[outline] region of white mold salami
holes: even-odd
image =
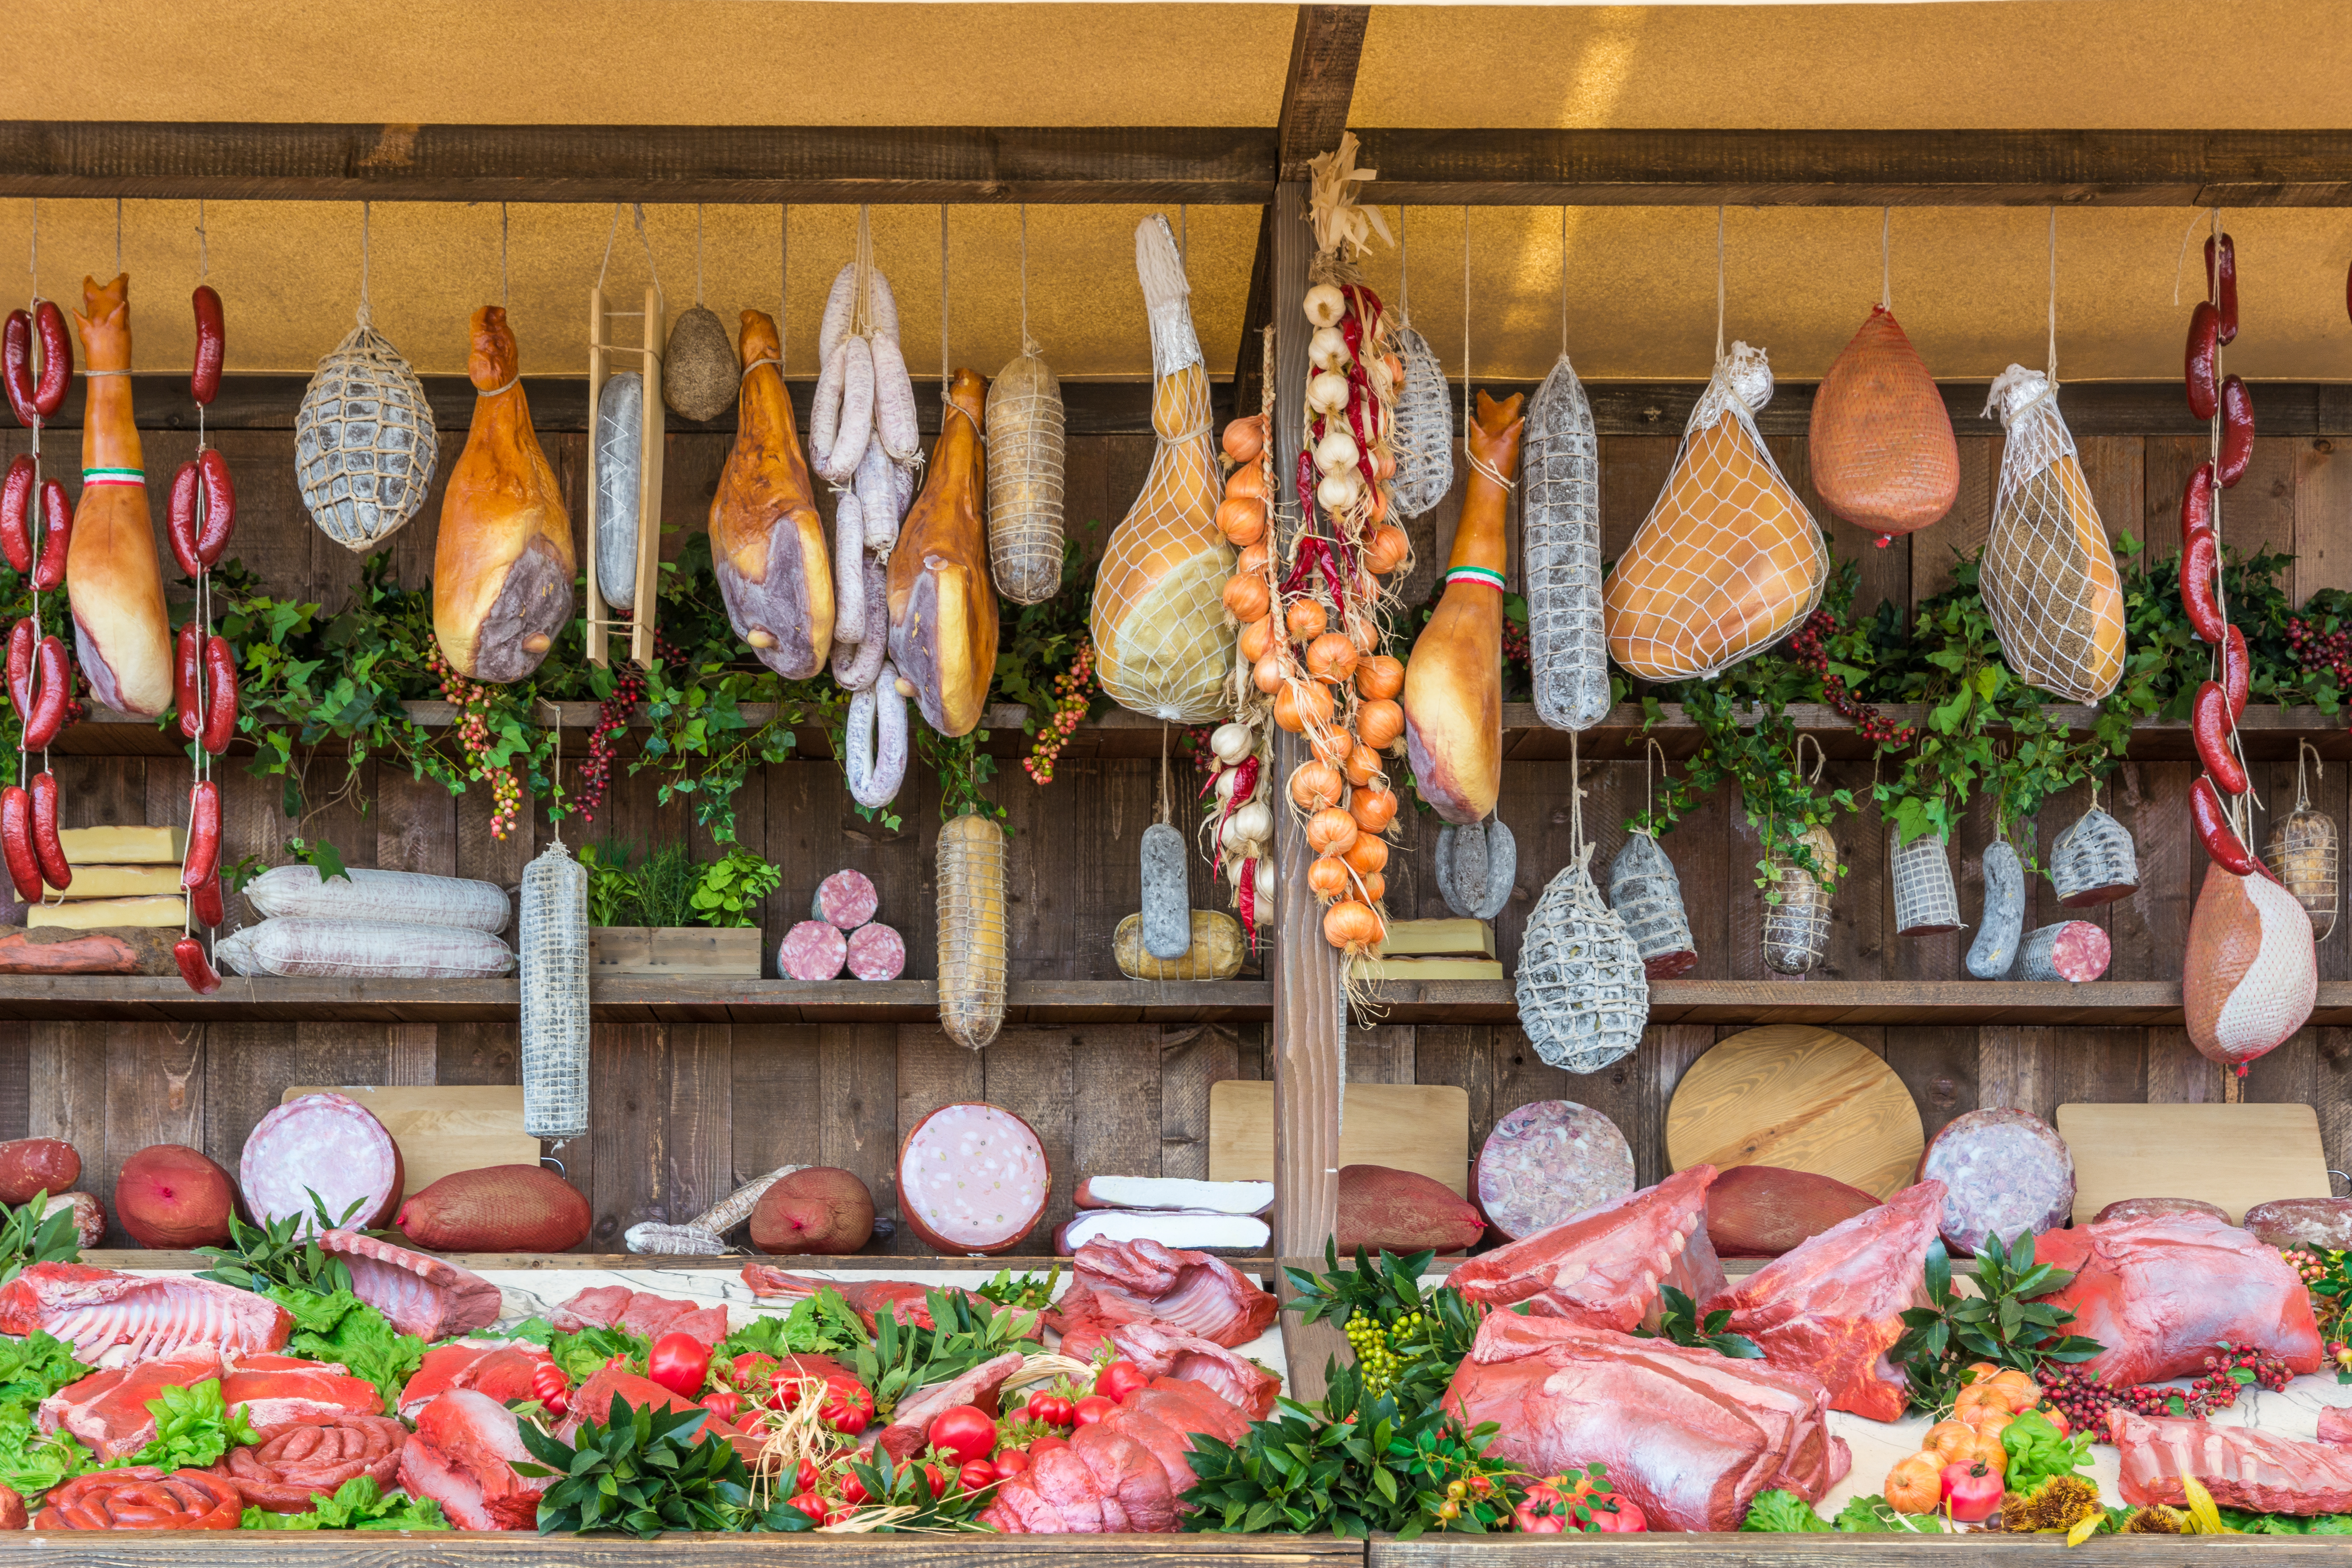
[[[344,876],[324,880],[315,866],[290,864],[267,869],[244,887],[245,900],[264,918],[294,917],[464,928],[491,933],[504,931],[511,916],[508,892],[492,882],[411,872],[353,868]]]
[[[1523,1104],[1502,1118],[1486,1138],[1474,1164],[1471,1193],[1489,1223],[1508,1240],[1521,1240],[1584,1211],[1630,1195],[1637,1186],[1630,1142],[1605,1114],[1573,1102],[1553,1100]]]
[[[1261,1216],[1270,1211],[1276,1197],[1272,1182],[1241,1181],[1210,1181],[1184,1178],[1098,1174],[1079,1181],[1074,1198],[1076,1207],[1194,1212]]]
[[[383,1125],[364,1107],[341,1093],[322,1092],[302,1097],[271,1110],[257,1124],[243,1148],[238,1182],[257,1224],[299,1216],[305,1235],[316,1229],[311,1195],[315,1192],[329,1216],[351,1229],[384,1226],[399,1209],[405,1181],[399,1147]],[[345,1220],[354,1203],[360,1206]]]
[[[2090,921],[2070,921],[2039,928],[2025,938],[2019,956],[2018,973],[2022,980],[2084,983],[2099,979],[2106,971],[2112,955],[2107,931]]]
[[[944,1106],[920,1121],[903,1143],[896,1172],[902,1213],[918,1237],[941,1254],[990,1254],[1008,1251],[1027,1237],[1044,1216],[1053,1182],[1050,1165],[1035,1131],[1016,1114],[982,1101]]]
[[[2054,1130],[2027,1111],[1994,1107],[1968,1112],[1948,1124],[1928,1145],[1920,1163],[1920,1178],[1943,1181],[1947,1191],[1938,1228],[1954,1257],[1972,1256],[1991,1237],[2008,1244],[2027,1231],[2037,1235],[2064,1226],[2073,1207],[2075,1182],[2070,1152]]]
[[[869,879],[853,868],[844,868],[827,877],[819,885],[812,900],[811,918],[826,921],[847,933],[872,921],[878,909],[878,893]]]
[[[778,948],[778,967],[783,977],[804,981],[827,981],[840,976],[846,956],[846,942],[839,929],[824,921],[812,921],[796,923],[785,935]]]
[[[484,978],[506,974],[515,967],[515,955],[499,937],[483,931],[457,926],[343,919],[282,916],[268,919],[218,939],[215,956],[239,974],[351,978]]]
[[[846,965],[848,973],[859,981],[886,981],[898,978],[903,972],[906,954],[904,939],[894,928],[879,923],[866,923],[850,933],[846,941]]]

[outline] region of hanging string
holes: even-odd
[[[1019,247],[1020,279],[1021,337],[1024,355],[1034,355],[1038,347],[1030,334],[1027,290],[1026,206],[1024,202],[1019,206]]]
[[[1155,821],[1165,826],[1171,821],[1171,803],[1173,792],[1170,770],[1170,727],[1163,721],[1161,731],[1161,745],[1160,773],[1155,805]]]
[[[1469,451],[1469,435],[1472,427],[1470,324],[1471,311],[1470,290],[1470,206],[1465,204],[1463,207],[1463,271],[1464,377],[1463,421],[1465,451]]]
[[[648,265],[650,278],[657,293],[660,292],[657,268],[646,228],[643,204],[632,204],[633,221],[635,229]]]
[[[1718,363],[1723,359],[1725,349],[1726,289],[1725,207],[1719,205],[1718,212],[1717,270],[1717,322],[1715,351],[1715,358]]]
[[[205,201],[200,197],[198,206],[198,219],[195,231],[199,239],[199,278],[201,282],[208,279],[208,237],[205,226]]]
[[[510,312],[510,286],[509,268],[509,214],[508,204],[502,201],[500,205],[500,246],[501,308]]]
[[[362,199],[362,274],[358,311],[358,321],[364,328],[372,323],[369,291],[371,226],[371,202]]]
[[[1560,321],[1561,357],[1567,358],[1569,342],[1568,279],[1568,208],[1564,204],[1560,209],[1559,249]]]
[[[1189,269],[1188,204],[1180,204],[1179,240],[1180,264]]]
[[[609,271],[610,258],[624,204],[616,202],[614,205],[613,216],[608,228],[607,241],[604,247],[595,287],[598,291],[602,291]]]
[[[1409,326],[1411,321],[1409,304],[1409,245],[1406,234],[1405,216],[1408,209],[1401,205],[1398,209],[1398,238],[1400,258],[1399,317],[1401,322]]]
[[[1661,742],[1654,735],[1647,740],[1644,757],[1645,780],[1644,801],[1644,820],[1654,832],[1655,817],[1652,767],[1653,757],[1662,765],[1665,761]]]
[[[1891,205],[1882,207],[1882,309],[1891,313]]]
[[[1571,843],[1570,860],[1571,864],[1581,864],[1586,858],[1587,850],[1581,819],[1581,800],[1584,794],[1578,754],[1578,732],[1570,730]]]
[[[2056,310],[2057,262],[2056,234],[2056,207],[2054,204],[2049,207],[2048,232],[2048,268],[2049,273],[2047,319],[2048,342],[2047,355],[2048,359],[2047,378],[2053,389],[2057,384]]]
[[[940,315],[942,422],[946,417],[945,409],[953,404],[948,395],[951,383],[949,331],[949,257],[950,252],[949,207],[945,203],[940,206]]]
[[[790,204],[780,204],[780,247],[779,308],[777,319],[778,351],[778,365],[780,379],[786,374],[786,302],[788,296],[789,241]]]
[[[696,204],[697,231],[695,250],[697,280],[696,305],[698,309],[704,305],[703,248],[703,204]]]
[[[114,248],[115,269],[119,276],[122,271],[122,248],[123,199],[118,196],[115,201]]]
[[[2194,212],[2177,253],[2175,279],[2171,302],[2177,307],[2179,302],[2179,285],[2190,243],[2196,238],[2199,229],[2208,222],[2209,213],[2201,209]],[[2208,282],[2209,299],[2212,291],[2212,281],[2209,271]]]

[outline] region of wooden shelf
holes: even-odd
[[[1651,1024],[1810,1024],[1975,1026],[1991,1024],[2072,1025],[2088,1026],[2178,1026],[2183,1022],[2180,986],[2172,982],[1878,982],[1788,979],[1762,981],[1664,981],[1651,984]],[[1508,982],[1452,982],[1387,985],[1381,994],[1381,1023],[1517,1023],[1513,988]],[[2352,982],[2321,983],[2310,1026],[2352,1024]]]

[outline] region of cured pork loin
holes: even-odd
[[[987,383],[974,372],[961,369],[950,383],[927,482],[901,526],[890,556],[887,596],[891,665],[909,686],[926,721],[939,733],[951,738],[965,735],[979,723],[995,664],[1000,626],[984,526],[985,447],[982,437]]]
[[[103,288],[85,278],[83,310],[75,314],[89,374],[82,444],[82,486],[68,539],[66,570],[78,661],[99,704],[147,719],[164,713],[174,700],[171,632],[142,467],[142,448],[132,414],[131,343],[125,273]]]
[[[1641,1507],[1653,1530],[1726,1531],[1738,1530],[1758,1492],[1780,1487],[1816,1502],[1852,1468],[1849,1448],[1828,1431],[1829,1393],[1813,1376],[1666,1342],[1588,1328],[1559,1319],[1497,1312],[1486,1318],[1444,1397],[1468,1427],[1492,1420],[1501,1427],[1489,1454],[1538,1476],[1600,1462],[1617,1492]]]
[[[32,1265],[0,1289],[0,1335],[26,1336],[37,1329],[74,1346],[78,1358],[97,1367],[117,1367],[198,1347],[239,1353],[278,1351],[289,1339],[294,1322],[286,1310],[264,1297],[193,1277],[141,1277],[79,1264],[44,1262]]]
[[[2073,1281],[2049,1300],[2074,1313],[2073,1331],[2105,1347],[2081,1370],[2112,1387],[2131,1387],[2200,1372],[2217,1342],[2223,1341],[2277,1357],[2297,1374],[2315,1372],[2322,1362],[2322,1345],[2306,1288],[2279,1253],[2247,1232],[2200,1214],[2181,1213],[2112,1220],[2037,1237],[2035,1260],[2073,1272]]]
[[[788,395],[778,370],[778,337],[774,323],[763,311],[742,311],[740,351],[747,369],[740,382],[738,429],[708,517],[713,563],[732,625],[765,666],[788,679],[807,679],[823,668],[831,650],[836,608],[832,563]]]
[[[1879,1198],[1832,1178],[1815,1173],[1762,1165],[1742,1165],[1724,1171],[1707,1194],[1707,1228],[1718,1256],[1726,1258],[1778,1258],[1846,1220],[1878,1205]]]
[[[1260,1337],[1273,1323],[1279,1307],[1276,1298],[1255,1286],[1223,1260],[1202,1252],[1171,1249],[1150,1239],[1129,1242],[1089,1241],[1075,1253],[1071,1281],[1045,1323],[1066,1335],[1093,1321],[1098,1328],[1150,1321],[1230,1349]]]
[[[1727,1280],[1706,1232],[1705,1205],[1716,1167],[1699,1164],[1676,1173],[1660,1184],[1582,1213],[1517,1243],[1472,1258],[1453,1270],[1448,1281],[1472,1301],[1499,1308],[1527,1303],[1531,1315],[1561,1318],[1593,1328],[1626,1331],[1655,1317],[1663,1286],[1671,1284],[1699,1302],[1722,1290]]]
[[[2119,1449],[2119,1488],[2126,1502],[2134,1506],[2187,1506],[2182,1476],[2194,1476],[2220,1506],[2262,1512],[2307,1516],[2352,1511],[2352,1449],[2328,1443],[2299,1441],[2242,1426],[2222,1426],[2191,1419],[2144,1416],[2117,1406],[2108,1413],[2110,1436]]]

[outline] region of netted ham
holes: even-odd
[[[2280,1254],[2244,1231],[2198,1214],[2171,1214],[2103,1222],[2043,1235],[2036,1240],[2035,1260],[2074,1272],[2074,1279],[2049,1300],[2074,1313],[2071,1332],[2089,1337],[2104,1347],[2082,1370],[2113,1387],[2133,1387],[2201,1371],[2221,1341],[2278,1358],[2297,1374],[2315,1371],[2321,1363],[2322,1346],[2307,1289]]]
[[[450,1263],[352,1231],[328,1230],[318,1238],[322,1250],[341,1258],[352,1276],[353,1295],[383,1313],[396,1330],[430,1342],[466,1333],[488,1326],[500,1314],[499,1288],[478,1275]]]
[[[1993,384],[1986,414],[1999,413],[2007,434],[1994,511],[1980,564],[1979,590],[2010,667],[2027,682],[2074,702],[2099,702],[2114,689],[2123,671],[2126,637],[2125,605],[2113,553],[2069,431],[2057,409],[2055,386],[2041,373],[2013,364]]]
[[[443,1393],[460,1388],[481,1392],[501,1404],[530,1398],[530,1379],[552,1360],[542,1347],[524,1341],[467,1341],[430,1348],[395,1401],[399,1415],[413,1421],[424,1406]]]
[[[268,1299],[217,1283],[188,1277],[141,1277],[76,1264],[41,1262],[33,1265],[0,1289],[0,1334],[26,1336],[37,1329],[73,1346],[79,1359],[96,1367],[115,1367],[196,1348],[241,1352],[279,1351],[290,1336],[294,1321],[286,1310]]]
[[[562,1304],[551,1321],[558,1332],[577,1332],[585,1327],[614,1327],[649,1340],[672,1332],[687,1332],[708,1346],[715,1346],[729,1331],[725,1306],[706,1306],[621,1287],[595,1287],[580,1291]]]
[[[1234,553],[1214,521],[1222,490],[1214,451],[1209,381],[1189,307],[1189,288],[1171,230],[1162,216],[1146,217],[1137,230],[1137,268],[1150,321],[1155,379],[1151,420],[1159,443],[1140,495],[1112,535],[1094,581],[1090,624],[1100,685],[1124,707],[1168,721],[1196,723],[1224,717],[1223,690],[1233,655],[1223,591],[1233,572]]]
[[[484,1394],[461,1388],[441,1394],[419,1413],[415,1432],[401,1450],[398,1471],[402,1486],[413,1495],[435,1499],[457,1530],[535,1530],[540,1495],[559,1478],[551,1475],[525,1476],[515,1469],[517,1464],[538,1464],[520,1438],[518,1415]]]
[[[50,1492],[32,1528],[38,1531],[234,1531],[240,1527],[245,1504],[238,1488],[233,1481],[187,1467],[168,1474],[156,1467],[142,1466],[101,1471],[74,1478]]]
[[[1700,1164],[1669,1176],[1664,1182],[1574,1216],[1517,1243],[1474,1258],[1454,1269],[1447,1281],[1472,1301],[1496,1307],[1526,1306],[1532,1315],[1562,1318],[1594,1328],[1629,1330],[1655,1314],[1663,1285],[1674,1285],[1699,1302],[1723,1289],[1724,1275],[1706,1236],[1704,1207],[1716,1168]]]
[[[1714,676],[1792,633],[1817,605],[1831,565],[1819,528],[1771,459],[1752,417],[1771,396],[1771,376],[1763,351],[1735,342],[1694,409],[1666,486],[1607,581],[1603,594],[1610,654],[1624,669],[1645,679],[1672,680]]]
[[[1642,1339],[1559,1320],[1498,1312],[1487,1317],[1444,1397],[1466,1425],[1500,1424],[1490,1454],[1537,1476],[1598,1463],[1617,1492],[1643,1509],[1652,1530],[1727,1531],[1738,1529],[1757,1492],[1780,1487],[1815,1502],[1851,1468],[1851,1453],[1827,1428],[1828,1391],[1813,1377],[1657,1339]]]
[[[2307,917],[2293,895],[2263,876],[2239,877],[2217,865],[2210,865],[2190,922],[2183,969],[2184,1021],[2191,1042],[2207,1058],[2227,1066],[2242,1066],[2286,1042],[2308,1019],[2316,999],[2316,958]]]
[[[258,1427],[257,1444],[232,1448],[213,1469],[234,1484],[247,1505],[278,1513],[301,1513],[316,1508],[315,1496],[331,1497],[339,1487],[365,1474],[385,1491],[393,1489],[408,1431],[400,1420],[380,1415],[342,1414],[299,1418]]]
[[[1279,1307],[1276,1298],[1255,1286],[1222,1259],[1199,1251],[1173,1250],[1147,1238],[1130,1242],[1092,1241],[1080,1247],[1074,1258],[1071,1282],[1045,1321],[1063,1334],[1092,1319],[1100,1326],[1150,1321],[1228,1348],[1255,1340],[1272,1325]]]
[[[1948,413],[1931,375],[1889,310],[1880,304],[1833,363],[1815,395],[1809,425],[1809,467],[1811,482],[1834,515],[1885,540],[1927,527],[1948,514],[1958,496],[1959,457]]]
[[[1707,1195],[1707,1230],[1719,1258],[1780,1257],[1814,1237],[1879,1205],[1874,1195],[1825,1175],[1760,1165],[1743,1165],[1722,1171]]]
[[[2257,1512],[2308,1516],[2352,1511],[2352,1449],[2326,1443],[2300,1441],[2243,1426],[2221,1426],[2197,1420],[2141,1415],[2117,1405],[2108,1413],[2110,1436],[2119,1449],[2119,1488],[2126,1502],[2136,1507],[2151,1505],[2187,1506],[2183,1476],[2195,1477],[2219,1506]]]
[[[1886,1423],[1900,1419],[1908,1403],[1907,1379],[1886,1357],[1904,1331],[1903,1311],[1924,1304],[1923,1265],[1928,1245],[1936,1237],[1943,1194],[1942,1184],[1929,1180],[1837,1225],[1702,1304],[1704,1311],[1730,1310],[1727,1331],[1754,1340],[1770,1366],[1813,1376],[1830,1391],[1831,1407]]]

